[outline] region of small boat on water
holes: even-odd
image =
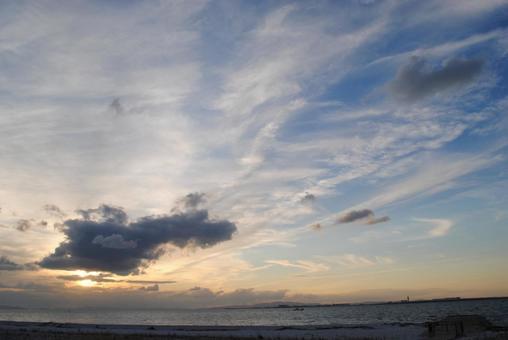
[[[302,307],[298,307],[294,308],[294,311],[302,311],[305,309]]]

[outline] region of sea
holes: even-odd
[[[92,324],[131,325],[190,325],[223,326],[291,326],[336,325],[386,324],[399,323],[421,323],[440,319],[449,315],[466,314],[482,315],[496,325],[503,326],[508,326],[508,299],[498,299],[445,301],[418,303],[370,304],[305,307],[301,310],[297,310],[293,307],[283,308],[251,308],[177,309],[159,309],[155,310],[139,309],[46,309],[42,308],[32,309],[0,309],[0,321],[19,321]]]

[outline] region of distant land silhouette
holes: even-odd
[[[261,309],[268,308],[287,308],[324,307],[347,306],[376,305],[410,304],[428,303],[437,302],[453,302],[466,301],[489,300],[499,300],[508,299],[508,297],[480,297],[472,298],[450,297],[443,297],[445,298],[425,299],[412,300],[404,299],[397,301],[371,302],[347,303],[323,304],[316,303],[310,304],[295,302],[276,302],[264,303],[249,305],[240,305],[220,307],[215,307],[211,309],[223,308],[228,309],[253,309],[257,308]]]
[[[0,305],[0,309],[14,309],[18,310],[19,309],[25,309],[22,307],[16,306],[4,305]]]

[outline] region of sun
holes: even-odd
[[[83,287],[92,287],[96,285],[97,283],[98,282],[89,279],[85,279],[83,280],[77,281],[77,284]]]
[[[73,272],[73,274],[82,277],[93,276],[97,276],[101,274],[100,272],[90,271],[90,272],[83,270],[77,270]]]

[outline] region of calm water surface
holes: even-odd
[[[295,311],[291,308],[236,309],[190,310],[114,310],[92,309],[26,309],[18,310],[0,309],[0,320],[21,321],[55,322],[107,324],[184,325],[230,325],[234,326],[255,325],[269,325],[273,326],[296,325],[357,324],[403,322],[418,323],[436,319],[453,314],[479,314],[486,317],[495,324],[508,326],[508,299],[500,300],[486,300],[447,302],[435,302],[416,304],[371,305],[325,307],[309,307],[301,311]]]

